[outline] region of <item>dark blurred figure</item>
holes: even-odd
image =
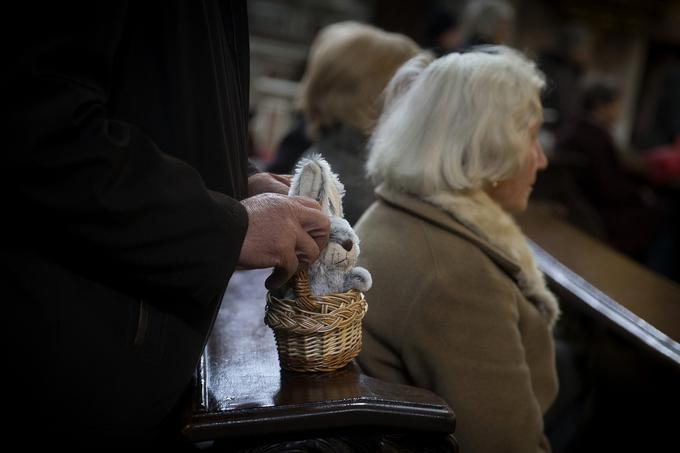
[[[425,36],[425,48],[429,49],[437,57],[450,53],[458,49],[462,42],[462,38],[459,26],[459,21],[458,17],[448,10],[441,7],[435,7],[428,13]]]
[[[654,146],[644,151],[642,158],[647,177],[655,186],[656,191],[662,194],[670,208],[668,209],[671,220],[668,229],[672,238],[671,250],[672,276],[676,281],[680,282],[680,220],[680,60],[676,59],[666,66],[664,71],[648,138],[648,144]],[[657,254],[662,252],[667,246],[659,245]]]
[[[591,59],[592,34],[585,27],[578,25],[570,25],[561,30],[556,49],[542,54],[538,60],[538,65],[545,75],[547,79],[548,86],[543,98],[545,120],[544,127],[554,133],[573,119],[578,114],[582,100],[583,78]]]
[[[6,59],[3,105],[5,151],[0,177],[4,235],[0,236],[0,290],[4,304],[6,380],[12,387],[3,400],[12,413],[3,428],[28,449],[73,451],[85,446],[94,451],[144,449],[154,451],[178,442],[181,408],[233,270],[278,267],[268,286],[281,286],[297,269],[299,260],[314,261],[328,233],[328,220],[315,201],[287,197],[288,180],[248,169],[247,148],[249,38],[246,0],[198,2],[170,1],[128,2],[110,1],[15,4],[3,12],[17,28]]]
[[[625,168],[620,158],[620,153],[609,131],[620,115],[620,93],[615,87],[601,82],[586,88],[583,94],[581,115],[560,134],[556,146],[557,155],[569,158],[578,164],[573,173],[573,177],[587,199],[601,216],[607,239],[617,249],[660,273],[670,276],[672,242],[666,214],[655,194],[650,188],[637,180]]]
[[[644,149],[673,144],[680,136],[680,50],[677,56],[666,61],[656,68],[643,90],[644,96],[641,100],[642,107],[640,117],[637,124],[634,138],[638,148]]]
[[[466,49],[474,46],[490,44],[490,45],[503,44],[508,45],[512,38],[514,30],[515,10],[511,4],[504,0],[479,0],[468,2],[463,13],[461,27],[461,36],[462,48]]]
[[[283,137],[276,150],[273,159],[266,168],[267,171],[278,174],[290,174],[298,160],[307,149],[312,146],[312,142],[307,136],[305,132],[305,123],[303,114],[300,112],[296,112],[292,127]]]
[[[675,64],[668,66],[662,83],[661,95],[657,107],[654,124],[654,144],[659,145],[672,143],[676,141],[680,138],[680,62],[675,61]]]

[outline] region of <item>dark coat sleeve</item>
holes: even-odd
[[[20,31],[15,38],[22,46],[9,60],[9,143],[2,172],[4,204],[11,233],[4,240],[28,242],[50,251],[54,258],[84,269],[97,278],[109,278],[111,273],[128,288],[141,294],[166,294],[186,300],[206,304],[214,300],[235,267],[247,226],[247,213],[237,200],[207,189],[199,173],[191,166],[166,154],[136,125],[112,119],[107,109],[110,96],[117,49],[124,28],[126,9],[125,2],[83,2],[76,6],[54,5],[59,11],[21,11],[12,17]]]

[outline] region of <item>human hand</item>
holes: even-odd
[[[252,196],[264,193],[278,193],[286,195],[289,191],[292,175],[281,175],[264,172],[251,175],[248,179],[248,196]]]
[[[314,200],[304,197],[292,197],[271,193],[265,193],[245,199],[241,202],[248,212],[249,224],[245,239],[242,246],[237,266],[243,269],[254,269],[274,267],[274,271],[264,283],[268,289],[278,288],[291,278],[297,270],[300,263],[312,263],[318,258],[320,251],[325,245],[328,239],[330,224],[329,218],[320,211],[320,205]]]

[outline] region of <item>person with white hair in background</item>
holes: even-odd
[[[504,0],[469,0],[463,12],[461,31],[462,48],[467,49],[480,45],[508,45],[511,41],[514,29],[515,9],[511,4]]]
[[[528,244],[511,215],[525,210],[537,173],[548,165],[537,136],[542,120],[540,94],[545,80],[532,62],[507,47],[493,46],[462,54],[452,53],[425,66],[422,61],[407,63],[396,75],[390,86],[403,93],[389,103],[371,140],[367,171],[382,182],[376,191],[378,199],[355,226],[363,247],[359,262],[374,274],[369,311],[364,321],[363,349],[358,360],[365,373],[385,380],[427,388],[442,396],[452,406],[457,418],[456,438],[464,452],[534,452],[551,450],[543,428],[543,416],[555,399],[558,390],[552,329],[559,315],[559,306],[534,262]]]

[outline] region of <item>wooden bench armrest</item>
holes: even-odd
[[[365,427],[390,431],[412,430],[451,433],[455,426],[455,419],[451,410],[435,395],[425,390],[413,387],[392,384],[363,375],[354,363],[342,370],[320,376],[283,372],[279,391],[273,405],[240,406],[233,400],[222,405],[215,399],[212,404],[199,396],[194,401],[192,415],[183,428],[184,436],[193,441],[213,440],[218,438],[302,432],[318,430]],[[200,390],[203,395],[210,394],[214,398],[210,391]],[[332,399],[322,399],[328,395]]]
[[[199,441],[248,436],[259,436],[362,427],[383,432],[417,431],[447,434],[455,430],[455,418],[452,411],[441,398],[424,389],[384,382],[364,375],[355,363],[332,373],[295,373],[280,370],[273,334],[263,321],[264,316],[265,294],[263,283],[266,273],[252,272],[237,274],[233,277],[197,370],[193,397],[182,427],[182,434],[188,440]]]

